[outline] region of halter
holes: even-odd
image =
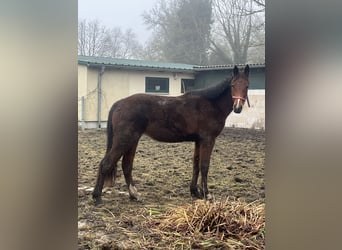
[[[236,96],[232,96],[233,101],[235,99],[239,99],[244,101],[247,100],[248,107],[250,107],[250,105],[248,95],[245,96],[247,97]],[[232,87],[235,85],[231,83],[231,87]]]
[[[244,101],[247,100],[248,107],[250,107],[249,98],[248,100],[248,96],[247,94],[246,98],[239,96],[232,96],[233,99],[239,99]]]

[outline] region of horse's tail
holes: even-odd
[[[115,105],[113,105],[109,112],[108,116],[107,125],[107,142],[106,155],[109,152],[112,146],[113,142],[113,127],[112,118],[115,107]]]
[[[109,161],[109,155],[108,155],[112,147],[113,143],[113,126],[112,119],[113,113],[115,109],[115,105],[113,105],[109,112],[108,116],[107,125],[107,145],[106,152],[104,160],[104,163],[105,161],[107,165]],[[113,168],[104,175],[104,185],[107,186],[113,186],[115,180],[117,169],[116,163]]]

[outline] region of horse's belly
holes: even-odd
[[[153,126],[146,129],[145,134],[154,139],[158,141],[165,142],[175,142],[190,141],[194,141],[197,139],[197,135],[189,133],[187,133],[184,131],[179,131],[167,128],[161,128],[163,127],[154,128]]]

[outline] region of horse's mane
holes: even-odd
[[[221,95],[227,91],[230,91],[230,85],[232,78],[226,78],[226,79],[219,83],[219,84],[205,88],[196,90],[192,90],[186,93],[186,95],[200,96],[207,99],[216,99],[221,96]]]

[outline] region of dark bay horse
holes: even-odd
[[[96,204],[102,203],[101,196],[103,187],[105,183],[112,186],[116,175],[117,163],[122,156],[122,168],[131,199],[140,199],[132,177],[133,161],[140,136],[145,134],[156,140],[166,142],[195,141],[195,148],[193,162],[193,173],[190,188],[191,195],[198,198],[208,198],[207,178],[211,154],[216,138],[224,128],[225,120],[232,110],[236,113],[240,113],[245,102],[248,98],[247,94],[249,83],[249,66],[247,65],[241,73],[236,65],[230,78],[228,78],[215,86],[199,90],[194,90],[177,97],[169,97],[145,94],[136,94],[120,100],[113,104],[109,112],[107,127],[107,148],[106,153],[99,166],[96,184],[92,195]],[[199,174],[201,174],[199,188],[197,184]]]

